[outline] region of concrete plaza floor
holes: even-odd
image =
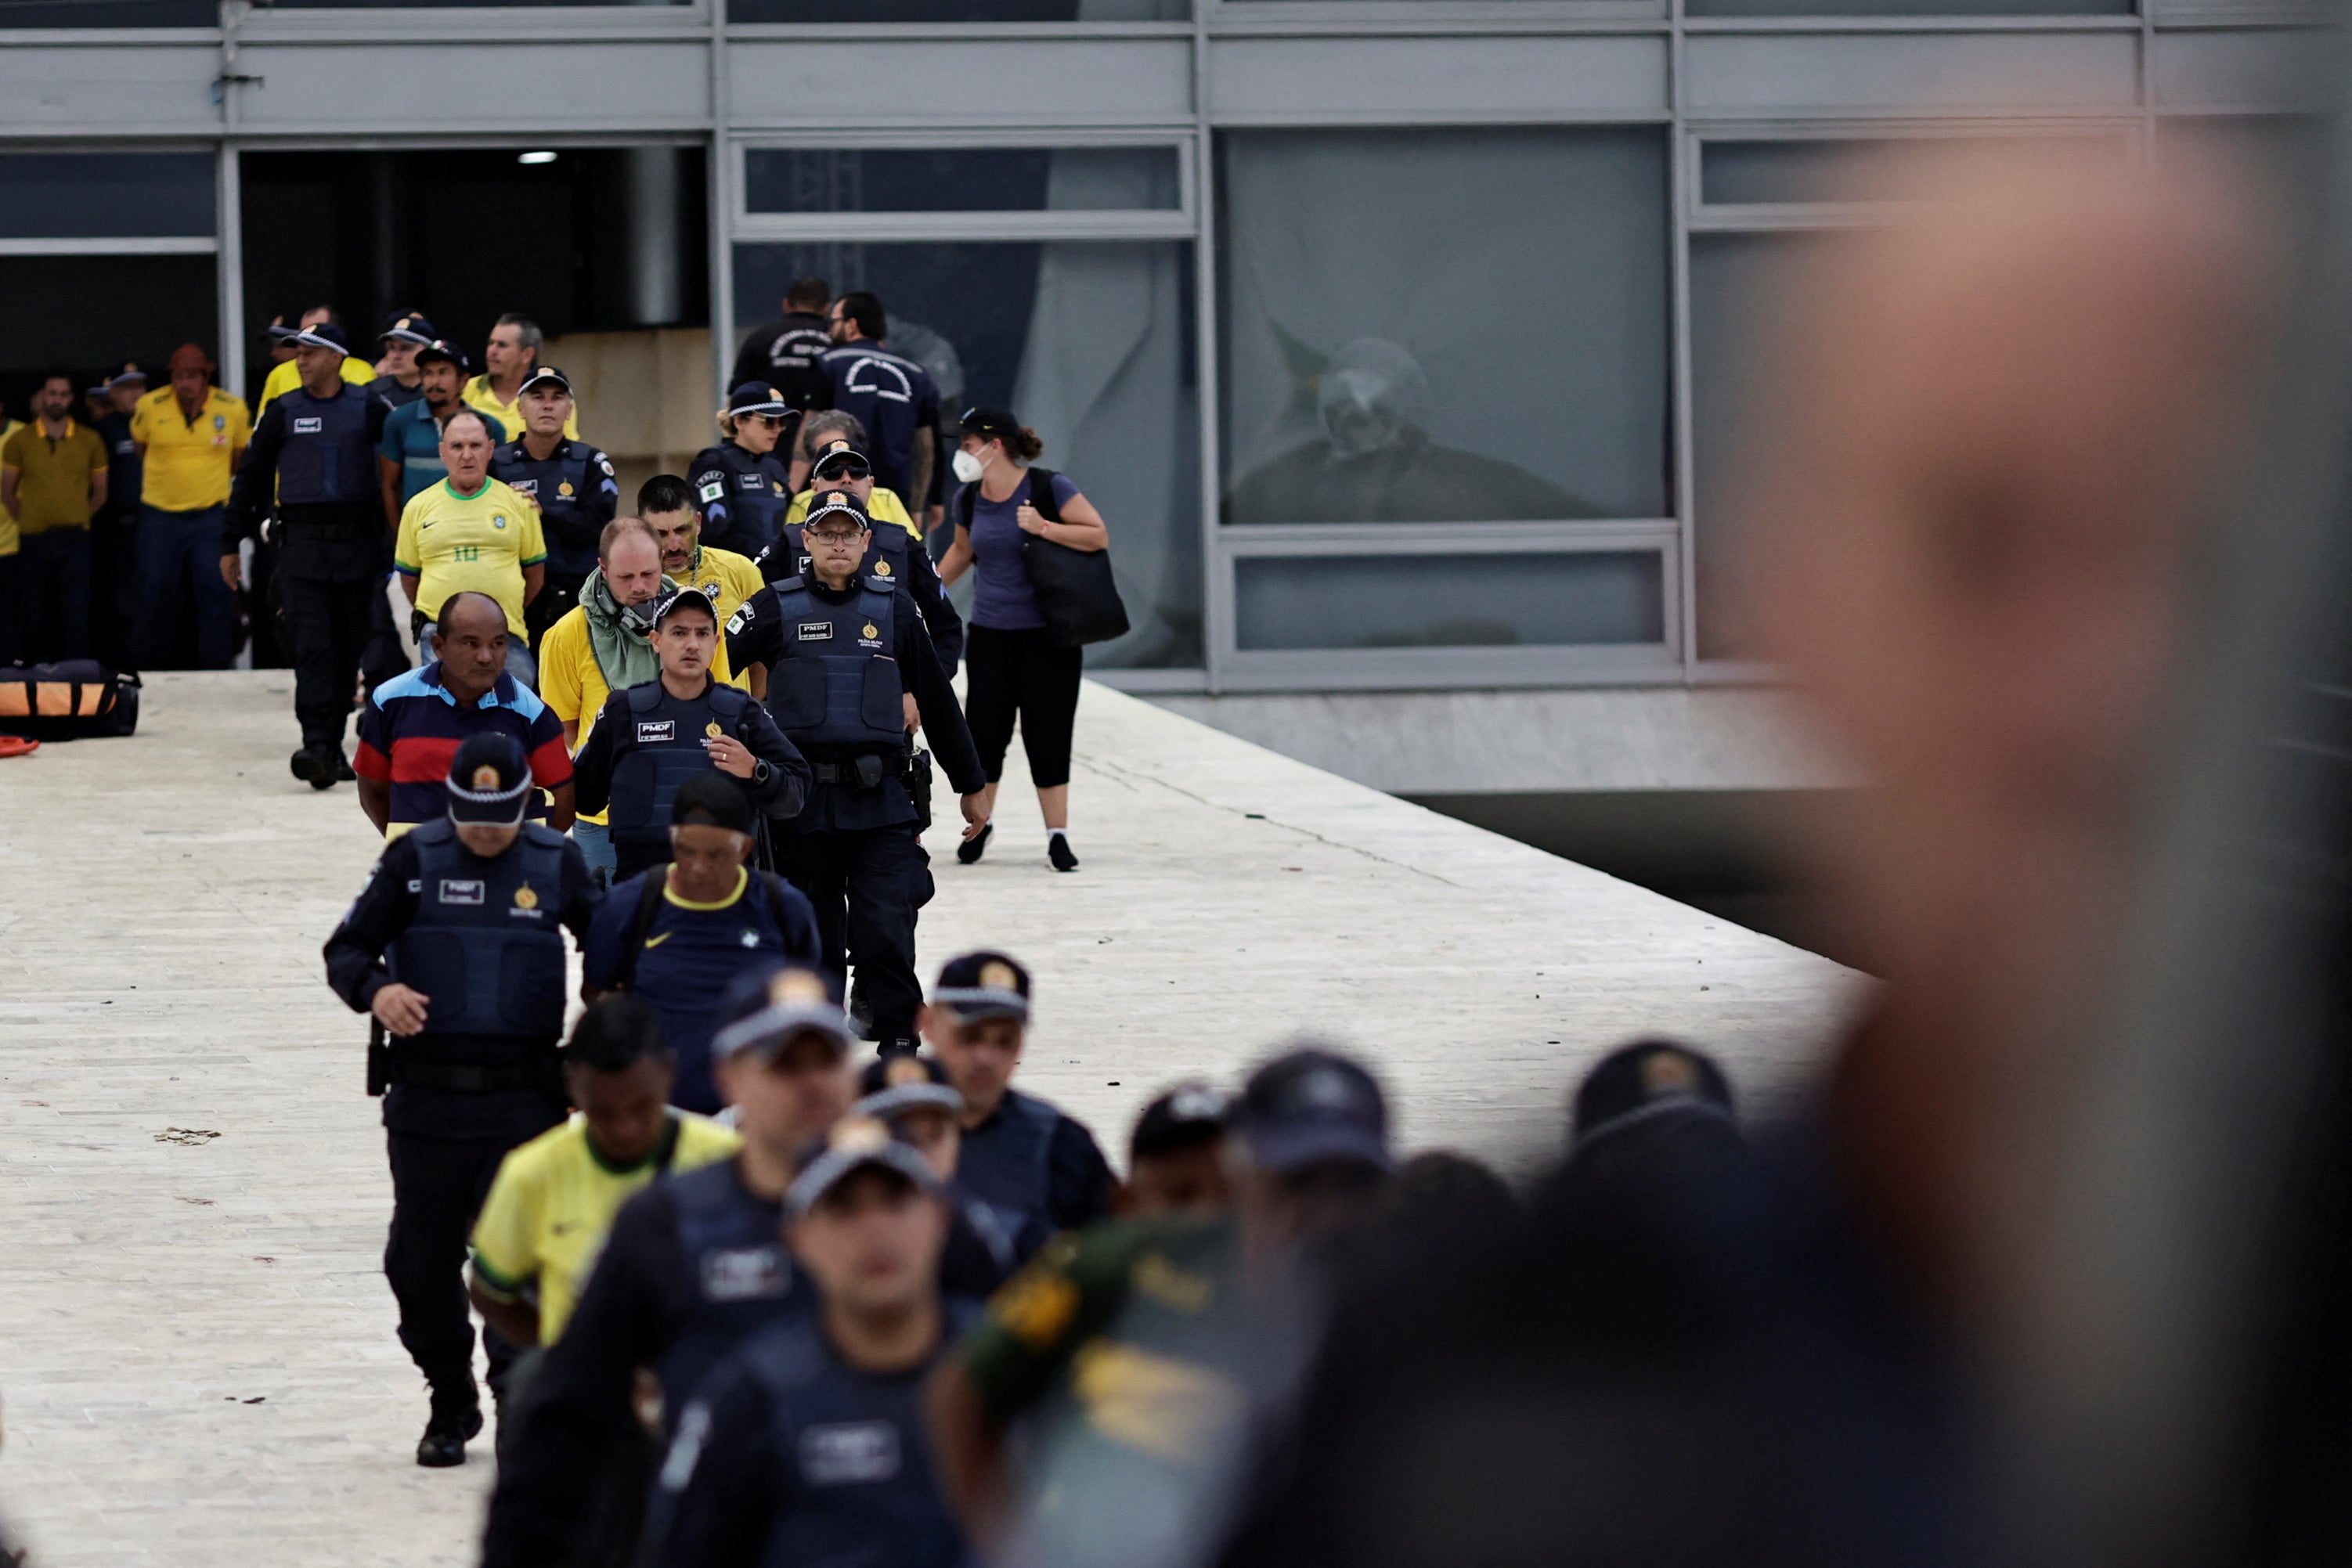
[[[470,1563],[489,1466],[486,1443],[461,1471],[423,1472],[410,1462],[425,1397],[400,1346],[379,1262],[390,1198],[375,1104],[362,1094],[363,1026],[324,988],[319,949],[379,848],[348,787],[316,794],[286,772],[295,737],[286,672],[156,676],[138,737],[51,746],[0,766],[0,1503],[47,1565]],[[1672,1032],[1719,1051],[1752,1101],[1785,1092],[1855,996],[1855,977],[1825,961],[1603,876],[1316,770],[1121,695],[1090,685],[1081,708],[1074,809],[1078,874],[1052,873],[1017,757],[986,862],[957,867],[946,822],[931,837],[940,894],[923,918],[926,968],[962,946],[1002,945],[1034,967],[1039,1016],[1023,1082],[1086,1117],[1114,1153],[1141,1101],[1178,1077],[1232,1074],[1295,1030],[1311,1030],[1363,1051],[1390,1083],[1405,1146],[1459,1146],[1523,1169],[1557,1149],[1564,1094],[1585,1061],[1634,1032]]]

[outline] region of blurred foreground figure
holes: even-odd
[[[1771,399],[1746,584],[1768,653],[1811,692],[1828,738],[1873,782],[1821,850],[1867,967],[1886,983],[1799,1115],[1741,1141],[1697,1056],[1655,1042],[1603,1062],[1586,1094],[1612,1103],[1502,1240],[1425,1233],[1391,1250],[1334,1314],[1286,1465],[1268,1465],[1228,1561],[1239,1564],[1420,1565],[1976,1563],[2005,1554],[1990,1407],[2021,1266],[2053,1207],[2087,1051],[2042,1023],[2070,1013],[2118,939],[2150,795],[2152,740],[2180,647],[2198,528],[2247,426],[2263,329],[2263,271],[2229,181],[2192,169],[2165,183],[2048,153],[1918,166],[1919,204],[1896,226],[1855,239],[1782,310],[1784,394]]]
[[[1337,1245],[1379,1209],[1391,1174],[1385,1102],[1377,1082],[1350,1059],[1312,1048],[1293,1051],[1259,1068],[1230,1113],[1233,1212],[1177,1207],[1058,1237],[991,1301],[987,1317],[935,1378],[929,1406],[942,1487],[992,1563],[1070,1568],[1174,1568],[1201,1560],[1221,1536],[1239,1482],[1261,1453],[1260,1428],[1295,1386]]]

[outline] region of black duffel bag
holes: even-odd
[[[0,666],[0,733],[47,742],[90,737],[128,736],[135,731],[139,714],[140,681],[137,674],[111,672],[92,660],[76,660],[30,666]]]
[[[1082,551],[1033,534],[1023,539],[1023,560],[1053,643],[1072,648],[1113,640],[1130,631],[1130,621],[1114,580],[1109,550]],[[1048,523],[1061,521],[1053,483],[1055,472],[1034,466],[1028,470],[1029,502]],[[967,485],[958,497],[961,525],[969,531],[978,487]]]

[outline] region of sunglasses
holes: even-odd
[[[845,460],[836,460],[819,468],[820,476],[830,477],[844,477],[853,480],[861,480],[869,476],[872,471],[867,464]]]

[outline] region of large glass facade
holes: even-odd
[[[1656,644],[1664,637],[1663,559],[1654,551],[1621,550],[1559,554],[1520,553],[1467,556],[1436,551],[1376,556],[1249,557],[1236,562],[1236,643],[1244,651],[1271,651]]]
[[[1638,129],[1248,131],[1218,138],[1222,509],[1225,524],[1481,522],[1650,517],[1668,515],[1669,218],[1666,133]]]
[[[795,277],[822,276],[837,290],[868,288],[887,303],[889,349],[922,362],[939,384],[944,418],[974,402],[1008,408],[1047,438],[1042,465],[1072,476],[1111,528],[1114,570],[1134,625],[1129,636],[1089,651],[1089,662],[1104,667],[1199,667],[1202,655],[1202,591],[1198,523],[1197,386],[1191,246],[1178,242],[786,243],[737,246],[734,259],[736,316],[746,323],[767,316]]]
[[[1073,148],[751,148],[745,153],[745,209],[751,214],[774,214],[1174,210],[1180,205],[1179,149],[1164,146]]]

